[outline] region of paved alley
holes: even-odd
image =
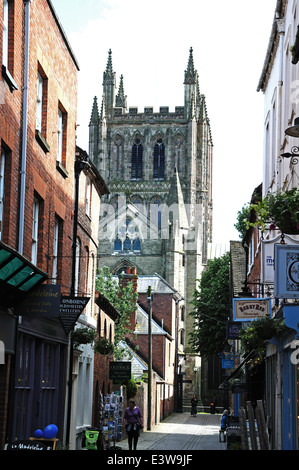
[[[141,434],[138,443],[137,450],[152,450],[167,451],[172,450],[183,451],[192,450],[190,451],[201,450],[226,450],[226,443],[219,442],[219,431],[221,415],[199,414],[194,418],[188,414],[179,414],[175,413],[168,417],[162,422],[152,427],[151,431],[144,430]],[[119,443],[123,450],[128,450],[127,440],[124,440]]]

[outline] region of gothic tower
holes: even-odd
[[[188,342],[188,334],[194,325],[190,316],[191,302],[196,284],[207,261],[207,251],[212,232],[212,159],[213,147],[209,119],[207,113],[205,96],[200,93],[198,75],[194,65],[192,48],[190,48],[187,66],[184,75],[184,106],[175,106],[175,112],[170,112],[168,107],[162,106],[155,113],[152,107],[146,107],[140,113],[136,107],[127,107],[124,78],[121,74],[118,92],[112,62],[112,54],[109,50],[107,65],[103,75],[103,90],[101,108],[99,109],[97,98],[94,98],[89,127],[89,155],[105,180],[110,192],[102,206],[99,240],[99,267],[108,266],[115,274],[128,266],[136,266],[138,275],[151,275],[158,272],[181,295],[179,323],[179,353],[183,358],[187,353],[186,375],[194,379],[194,360]],[[193,389],[186,392],[193,393]]]

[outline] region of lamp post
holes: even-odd
[[[194,369],[194,394],[197,395],[197,374],[198,368],[196,367],[194,367],[193,371]]]
[[[148,430],[151,430],[152,406],[152,289],[149,285],[147,294],[148,308]]]

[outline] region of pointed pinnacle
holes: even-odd
[[[195,83],[196,81],[196,73],[194,67],[193,54],[193,50],[191,46],[189,52],[189,57],[188,61],[187,70],[185,70],[185,78],[184,83]]]
[[[90,125],[96,123],[98,123],[99,119],[99,115],[98,106],[97,98],[95,95],[93,102],[92,113],[91,111]]]

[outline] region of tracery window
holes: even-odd
[[[161,138],[159,138],[154,146],[154,155],[153,174],[153,178],[156,179],[164,179],[164,175],[165,155],[165,146]]]
[[[136,138],[132,147],[132,154],[131,163],[132,167],[131,172],[131,179],[142,179],[143,153],[143,146],[139,138]]]
[[[124,226],[120,228],[119,232],[114,242],[114,252],[140,252],[141,248],[140,240],[138,234],[138,227],[133,225],[131,219],[127,218]]]

